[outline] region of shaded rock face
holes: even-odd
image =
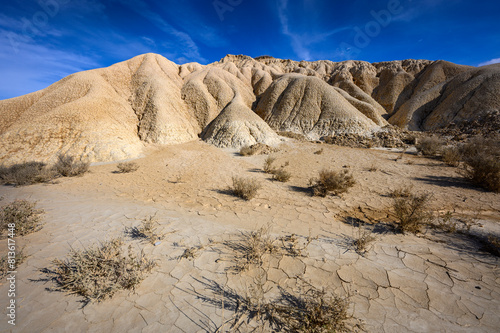
[[[482,112],[499,111],[500,64],[479,68],[457,65],[443,61],[411,60],[384,62],[371,64],[363,61],[348,61],[337,63],[329,61],[301,62],[264,57],[255,57],[229,55],[217,62],[207,65],[193,63],[178,65],[157,54],[145,54],[109,67],[73,74],[40,91],[0,102],[0,164],[34,160],[52,162],[59,153],[67,153],[90,162],[118,160],[140,156],[146,144],[173,144],[195,140],[199,137],[219,147],[238,147],[259,142],[269,144],[278,143],[274,130],[296,132],[312,139],[344,133],[368,134],[390,123],[410,130],[432,130],[447,126],[451,122],[467,121],[479,117]]]

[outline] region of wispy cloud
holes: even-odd
[[[321,42],[333,35],[343,31],[351,29],[352,28],[347,26],[328,31],[297,31],[292,30],[289,17],[289,7],[288,9],[289,1],[287,0],[278,0],[278,15],[281,27],[281,32],[291,40],[291,45],[296,55],[302,60],[307,60],[305,61],[313,60],[311,53],[310,47],[317,43]]]
[[[495,58],[488,61],[484,62],[483,62],[479,64],[478,63],[478,67],[489,65],[493,64],[500,63],[500,58]]]
[[[149,21],[162,31],[172,36],[180,43],[178,46],[182,55],[180,58],[186,58],[195,61],[205,63],[206,59],[201,56],[198,46],[189,34],[174,27],[170,24],[160,15],[152,10],[146,2],[141,0],[120,0],[119,2]]]

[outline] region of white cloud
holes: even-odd
[[[493,59],[492,59],[488,61],[480,63],[478,66],[479,67],[493,64],[500,63],[500,58],[495,58]]]

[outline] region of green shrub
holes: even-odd
[[[313,195],[318,196],[324,197],[330,193],[337,195],[341,194],[347,191],[350,187],[354,186],[355,182],[354,178],[349,172],[349,171],[345,169],[341,171],[323,170],[319,172],[319,178],[314,178],[310,180],[310,186],[313,191]]]

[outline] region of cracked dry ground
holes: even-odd
[[[407,154],[396,162],[399,152],[353,149],[308,143],[286,142],[276,154],[278,166],[289,162],[288,170],[294,175],[287,184],[270,181],[268,175],[260,172],[265,156],[240,157],[233,151],[217,149],[200,142],[157,149],[138,161],[139,170],[130,174],[113,174],[117,164],[92,166],[90,173],[79,178],[63,179],[58,183],[15,188],[1,187],[2,205],[16,199],[36,200],[46,212],[44,229],[17,240],[29,257],[17,270],[18,315],[16,328],[12,328],[4,318],[0,322],[0,332],[201,332],[228,331],[235,312],[235,299],[248,296],[257,277],[262,280],[267,297],[275,297],[281,287],[292,291],[302,279],[337,296],[349,296],[349,311],[364,330],[370,332],[498,332],[500,327],[500,259],[482,251],[467,237],[430,231],[418,236],[396,234],[379,221],[388,221],[387,212],[392,202],[387,193],[402,186],[413,185],[415,192],[433,192],[432,209],[468,216],[479,210],[481,227],[473,226],[472,232],[499,234],[500,195],[482,191],[465,183],[455,170],[439,162]],[[126,242],[157,260],[158,265],[133,292],[121,291],[112,299],[82,307],[81,298],[45,290],[53,284],[36,282],[41,277],[40,268],[48,267],[53,259],[66,257],[70,248],[82,248],[103,240],[124,235],[124,228],[138,225],[142,219],[153,214],[157,216],[163,232],[172,232],[157,246],[125,238]],[[254,267],[237,274],[227,269],[236,263],[226,242],[236,241],[241,233],[271,225],[270,235],[277,238],[295,233],[302,242],[308,235],[315,237],[301,256],[267,255],[264,265],[266,274]],[[324,168],[340,169],[349,167],[358,183],[341,197],[313,198],[305,192],[308,180]],[[376,238],[364,256],[357,254],[351,245],[358,229],[343,222],[345,216],[370,217]],[[243,175],[259,179],[263,186],[256,198],[247,202],[224,193],[233,175]],[[259,322],[244,319],[239,331],[251,331]],[[186,248],[195,248],[194,258],[181,258]],[[4,283],[0,288],[0,299],[5,302],[8,287]],[[314,154],[320,147],[324,150],[322,154]],[[378,171],[368,171],[375,164]]]

